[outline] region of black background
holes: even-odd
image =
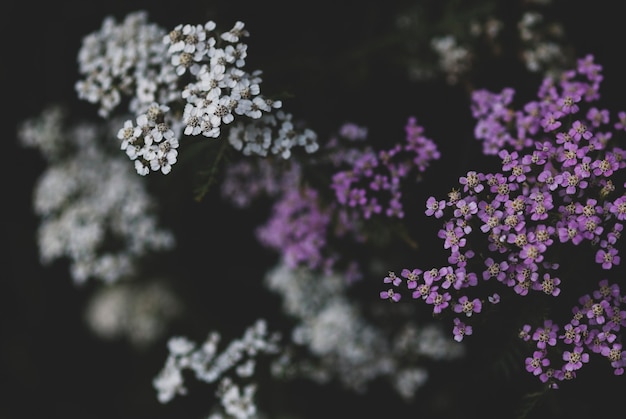
[[[378,57],[355,58],[350,52],[379,38],[391,28],[395,14],[413,3],[408,1],[362,2],[116,1],[101,2],[69,1],[38,3],[25,1],[4,5],[2,30],[4,56],[0,71],[3,90],[4,152],[2,156],[3,201],[2,234],[6,238],[0,292],[0,404],[0,418],[198,418],[205,415],[212,396],[202,388],[165,406],[158,403],[151,382],[167,356],[164,343],[151,351],[137,353],[125,342],[101,342],[89,332],[82,319],[83,308],[95,285],[77,288],[69,277],[66,264],[61,261],[46,268],[39,266],[35,237],[38,220],[31,210],[32,188],[45,166],[37,152],[19,147],[14,136],[17,122],[36,115],[49,103],[62,103],[74,108],[78,117],[95,118],[96,108],[77,100],[73,86],[78,77],[76,58],[82,36],[99,29],[104,15],[114,15],[119,21],[129,12],[146,9],[152,21],[167,29],[179,23],[202,23],[213,18],[222,29],[242,19],[250,33],[248,66],[264,69],[264,89],[290,92],[285,107],[308,122],[323,138],[347,120],[369,126],[371,137],[391,141],[401,138],[406,117],[416,115],[429,137],[436,140],[444,156],[435,166],[424,194],[439,193],[480,160],[480,145],[471,138],[472,122],[465,90],[441,82],[409,83],[404,70],[386,59],[395,53],[402,54],[402,48],[391,47]],[[275,255],[257,246],[250,230],[265,219],[266,213],[232,211],[211,194],[201,203],[194,202],[191,187],[174,192],[164,202],[164,222],[177,230],[181,255],[168,259],[193,318],[174,331],[200,339],[212,328],[231,330],[233,337],[260,315],[279,317],[279,301],[259,286],[261,273],[275,262]],[[478,348],[464,364],[442,369],[413,405],[404,405],[385,385],[375,385],[365,398],[332,386],[318,388],[309,382],[281,384],[270,381],[262,401],[270,414],[305,418],[349,416],[392,417],[512,417],[524,406],[523,391],[532,391],[535,381],[524,372],[501,378],[480,367],[492,352]],[[626,71],[623,49],[626,31],[623,19],[626,6],[616,1],[559,1],[549,10],[564,24],[568,42],[574,46],[579,57],[591,52],[604,68],[603,102],[611,110],[625,109]],[[619,408],[626,387],[623,378],[613,377],[608,368],[552,395],[528,417],[602,416]],[[538,78],[529,75],[507,53],[503,59],[482,66],[474,85],[498,90],[511,85],[526,99],[536,93]],[[168,183],[154,179],[152,186],[163,193]]]

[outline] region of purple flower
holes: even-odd
[[[480,193],[484,188],[484,186],[481,182],[485,179],[485,175],[482,173],[478,173],[475,171],[469,171],[466,176],[460,177],[459,182],[462,185],[464,185],[463,190],[465,192],[476,193]]]
[[[440,294],[437,290],[438,287],[432,287],[430,293],[426,299],[426,304],[433,304],[433,313],[438,314],[449,305],[449,301],[451,300],[451,295],[447,292]]]
[[[555,346],[557,341],[557,337],[558,325],[554,324],[551,320],[545,320],[543,327],[538,327],[532,335],[532,339],[537,342],[537,348],[544,350],[546,349],[547,345],[551,346]]]
[[[602,268],[606,270],[611,269],[614,265],[618,265],[620,262],[620,257],[616,254],[618,253],[617,249],[612,247],[604,248],[599,249],[596,253],[595,259],[596,263],[601,264]]]
[[[556,111],[554,112],[548,112],[541,121],[541,125],[544,129],[545,132],[549,132],[554,130],[560,127],[561,123],[558,119],[562,116],[562,112]]]
[[[606,346],[602,349],[601,354],[606,357],[607,357],[611,364],[614,369],[614,375],[623,375],[624,371],[624,367],[626,364],[626,351],[622,351],[622,345],[619,343],[615,343],[610,347]]]
[[[397,277],[395,273],[393,271],[389,271],[388,276],[385,277],[383,281],[385,283],[393,283],[394,286],[399,286],[402,282],[401,278]]]
[[[616,199],[609,207],[609,212],[615,215],[617,219],[621,221],[626,220],[626,196],[621,196]]]
[[[620,294],[620,289],[619,285],[615,283],[609,285],[609,281],[606,279],[602,279],[604,280],[599,281],[599,288],[593,292],[593,297],[596,299],[604,299],[611,300],[615,299],[615,300],[619,301],[621,293]]]
[[[573,122],[571,129],[568,132],[569,134],[574,140],[579,141],[583,138],[588,141],[593,135],[581,121],[577,120]]]
[[[578,345],[582,340],[583,333],[587,331],[586,325],[579,325],[575,326],[569,323],[564,326],[564,334],[558,337],[563,340],[564,343],[569,344],[574,344]]]
[[[258,227],[256,233],[258,239],[262,245],[278,250],[282,253],[287,264],[292,268],[301,265],[305,265],[311,268],[317,268],[322,266],[326,259],[323,253],[326,243],[327,232],[330,221],[330,212],[321,209],[318,203],[318,192],[313,189],[307,188],[303,190],[293,189],[286,192],[282,198],[276,202],[272,210],[272,215],[266,224]]]
[[[401,294],[400,294],[396,292],[392,289],[388,289],[388,290],[380,292],[380,298],[384,300],[390,300],[394,302],[398,302],[401,298]]]
[[[559,106],[560,111],[566,114],[571,114],[575,113],[579,111],[579,107],[577,104],[581,99],[581,95],[575,94],[577,95],[567,95],[557,101],[557,105]]]
[[[618,120],[619,121],[614,124],[614,128],[618,130],[622,130],[626,131],[626,112],[622,111],[618,111]]]
[[[574,371],[580,369],[583,365],[583,363],[587,363],[589,360],[589,354],[583,352],[583,348],[581,346],[577,346],[571,351],[564,351],[563,356],[563,360],[567,362],[563,368],[567,371]]]
[[[423,272],[419,269],[415,269],[411,270],[404,268],[401,273],[401,276],[407,280],[407,288],[410,289],[415,289],[417,286],[417,280],[419,279],[419,275]]]
[[[483,273],[483,279],[488,280],[486,279],[495,278],[502,283],[506,277],[506,271],[508,268],[508,263],[505,261],[498,263],[494,261],[490,256],[485,261],[487,268]]]
[[[542,282],[533,282],[535,289],[540,290],[549,295],[555,296],[555,297],[559,295],[561,290],[558,286],[561,282],[559,278],[555,277],[551,277],[550,273],[545,273]]]
[[[541,374],[544,368],[550,365],[549,359],[545,357],[544,351],[536,351],[533,353],[533,357],[527,357],[525,362],[526,364],[526,370],[536,376]]]
[[[437,268],[433,268],[423,273],[425,274],[423,276],[425,283],[431,285],[441,279],[441,273],[439,269]]]
[[[491,294],[493,295],[488,296],[488,301],[492,304],[497,304],[499,303],[501,299],[499,294],[497,293]]]
[[[445,200],[440,200],[438,201],[432,196],[427,199],[426,206],[426,212],[425,212],[427,216],[435,216],[435,218],[441,218],[443,215],[443,210],[445,207]]]
[[[431,284],[424,283],[422,284],[418,284],[418,285],[415,290],[412,294],[412,298],[416,299],[421,298],[425,300],[428,296],[430,293]]]
[[[586,314],[589,320],[590,324],[596,324],[598,325],[603,324],[607,321],[605,316],[611,317],[613,313],[611,305],[608,301],[603,299],[596,303],[593,303],[589,309]]]
[[[471,335],[473,331],[471,326],[464,323],[458,318],[453,319],[454,325],[453,331],[454,337],[454,341],[461,342],[466,335]]]
[[[518,335],[522,340],[527,341],[531,339],[531,333],[530,335],[531,327],[531,326],[527,324],[525,324],[519,332]]]
[[[469,300],[468,296],[463,296],[459,298],[457,303],[454,307],[454,311],[457,313],[464,313],[468,318],[474,313],[479,313],[482,308],[482,302],[477,298],[472,299],[474,300]]]

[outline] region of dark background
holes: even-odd
[[[472,122],[465,90],[442,82],[409,83],[404,68],[390,58],[406,53],[400,45],[392,44],[373,54],[359,54],[363,46],[372,45],[391,31],[396,12],[414,4],[408,1],[325,2],[187,1],[158,2],[113,0],[105,2],[64,1],[54,2],[13,2],[4,6],[2,28],[4,55],[0,78],[3,84],[5,141],[2,163],[4,189],[2,235],[6,237],[0,293],[0,383],[4,388],[0,402],[0,418],[197,418],[205,416],[212,395],[203,387],[164,406],[158,403],[151,381],[166,360],[165,342],[146,352],[136,352],[125,342],[102,342],[87,329],[82,319],[85,303],[98,284],[77,288],[70,279],[65,261],[44,268],[39,265],[35,237],[38,221],[31,209],[32,187],[46,166],[36,151],[19,148],[14,135],[17,122],[39,114],[48,103],[63,103],[75,110],[78,117],[95,118],[96,108],[77,99],[73,87],[78,77],[76,57],[83,36],[100,28],[104,15],[114,15],[120,22],[128,12],[147,9],[151,21],[169,29],[179,23],[202,23],[211,18],[223,29],[241,19],[250,32],[247,67],[264,69],[264,91],[289,92],[284,108],[303,118],[324,138],[345,120],[367,125],[373,138],[383,142],[402,138],[405,119],[413,114],[426,128],[426,134],[437,142],[444,156],[433,168],[423,194],[439,193],[480,160],[480,145],[471,138]],[[219,202],[213,192],[202,203],[193,202],[191,186],[164,198],[164,221],[176,229],[180,254],[167,260],[193,317],[172,331],[201,340],[211,328],[239,336],[244,327],[262,314],[278,320],[280,302],[259,285],[263,270],[277,261],[274,254],[257,246],[250,230],[267,216],[253,211],[236,212]],[[525,407],[524,392],[532,391],[535,381],[522,371],[503,378],[480,366],[492,354],[483,340],[466,360],[433,376],[415,404],[405,406],[384,384],[376,384],[365,398],[332,386],[318,388],[309,382],[279,383],[268,381],[261,405],[271,414],[281,411],[284,417],[312,418],[344,415],[384,417],[512,417]],[[626,67],[622,54],[626,31],[623,21],[625,3],[610,1],[557,1],[549,11],[564,24],[568,42],[581,57],[590,52],[604,68],[603,102],[611,110],[625,109]],[[575,413],[598,416],[617,410],[626,387],[623,378],[613,377],[608,369],[586,375],[585,379],[550,396],[527,417],[569,417]],[[480,67],[473,85],[498,90],[507,86],[515,87],[523,98],[533,97],[539,78],[527,74],[511,50],[502,57]],[[512,19],[521,2],[503,8]],[[163,181],[151,180],[155,189],[163,191]],[[437,13],[437,1],[423,2]]]

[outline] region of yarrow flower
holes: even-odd
[[[289,160],[293,147],[301,147],[309,154],[318,151],[317,135],[314,131],[293,122],[291,114],[281,111],[282,101],[266,97],[261,94],[261,71],[245,71],[247,46],[242,40],[249,35],[243,22],[239,21],[228,31],[218,32],[216,22],[209,21],[204,24],[179,24],[167,33],[164,29],[149,23],[145,12],[138,12],[127,16],[123,22],[118,23],[111,17],[106,18],[100,30],[85,37],[79,53],[80,72],[85,78],[75,84],[79,98],[100,105],[99,114],[108,118],[125,97],[129,97],[129,110],[135,117],[124,122],[117,135],[122,149],[134,163],[136,171],[142,176],[157,170],[167,175],[177,161],[179,143],[182,136],[222,137],[222,131],[228,131],[224,136],[229,144],[246,155],[255,154],[260,156],[277,155]]]
[[[626,184],[614,179],[626,166],[624,150],[610,140],[613,136],[600,130],[611,124],[611,112],[594,106],[602,76],[591,55],[579,60],[576,69],[564,73],[558,78],[546,78],[538,91],[537,100],[529,102],[519,112],[513,109],[514,90],[508,87],[497,95],[480,89],[473,93],[472,112],[477,121],[475,132],[477,139],[483,142],[483,153],[499,157],[501,171],[487,174],[471,169],[459,178],[459,184],[443,199],[432,196],[426,200],[426,215],[443,221],[438,234],[453,266],[431,269],[411,288],[414,298],[433,305],[437,314],[450,309],[470,320],[494,309],[483,305],[484,301],[497,302],[492,293],[483,297],[469,297],[465,288],[475,288],[493,281],[521,298],[535,297],[540,294],[557,300],[568,283],[578,280],[561,267],[560,261],[567,261],[570,248],[588,244],[596,255],[588,258],[604,271],[610,271],[621,262],[618,244],[626,215],[626,207],[623,203]],[[619,357],[605,346],[614,341],[623,321],[620,296],[616,298],[615,284],[609,293],[605,279],[602,293],[586,298],[570,323],[563,327],[548,319],[538,328],[525,324],[519,337],[534,344],[536,349],[526,361],[526,369],[552,388],[558,388],[558,381],[574,378],[577,370],[590,361],[589,351]],[[437,274],[441,269],[450,270],[465,280],[452,287]],[[462,341],[466,325],[455,319],[454,340]],[[481,259],[459,259],[460,252],[480,253]],[[574,346],[561,352],[560,360],[552,350],[559,345]],[[444,284],[451,294],[442,294],[440,289]],[[610,333],[606,327],[609,319],[613,319]],[[615,367],[618,374],[622,373],[619,360]],[[516,131],[526,134],[521,140],[516,136]],[[481,276],[483,282],[468,280]],[[557,305],[541,302],[553,309]],[[594,71],[587,71],[590,65],[596,66]],[[563,368],[554,367],[563,361]]]
[[[388,150],[375,151],[370,147],[366,147],[361,151],[353,149],[349,155],[334,158],[338,165],[350,164],[346,170],[337,171],[332,177],[332,186],[339,204],[359,210],[364,218],[368,219],[378,214],[393,218],[404,218],[401,189],[404,181],[411,174],[421,174],[429,167],[433,160],[437,160],[441,156],[435,143],[423,135],[424,128],[417,124],[416,118],[410,117],[405,127],[406,139],[405,143],[398,143]],[[431,206],[433,212],[439,214],[439,208],[437,202],[431,201],[427,204]]]
[[[89,279],[96,279],[110,284],[137,274],[139,260],[151,252],[171,250],[176,243],[172,232],[159,227],[155,211],[156,205],[145,187],[120,158],[102,139],[113,132],[118,121],[111,121],[105,128],[89,123],[71,125],[66,119],[67,115],[57,106],[45,110],[40,117],[27,120],[21,125],[18,136],[25,146],[38,148],[50,165],[42,174],[35,188],[33,207],[36,214],[42,217],[37,234],[40,259],[46,265],[58,259],[67,258],[70,262],[71,277],[78,284],[83,284]]]
[[[263,284],[282,299],[282,310],[289,318],[287,339],[271,333],[261,318],[220,351],[220,334],[212,331],[200,345],[181,335],[168,339],[166,364],[152,382],[161,403],[187,393],[188,375],[213,386],[218,400],[207,413],[209,418],[268,416],[254,404],[259,387],[254,379],[259,356],[270,355],[270,374],[282,378],[306,377],[321,385],[332,380],[362,395],[370,384],[384,377],[403,400],[411,401],[430,376],[424,361],[453,360],[463,355],[466,341],[488,336],[517,356],[493,359],[514,360],[544,388],[557,389],[599,361],[615,375],[623,375],[626,359],[621,328],[626,326],[626,301],[620,279],[621,239],[626,217],[625,147],[626,113],[599,104],[602,69],[591,54],[574,62],[571,69],[547,72],[551,60],[565,63],[564,50],[541,35],[560,36],[558,24],[537,33],[544,16],[530,10],[538,1],[524,2],[517,27],[521,49],[516,55],[530,72],[547,71],[534,96],[520,104],[516,89],[510,86],[494,92],[479,88],[470,93],[469,109],[474,120],[473,133],[489,165],[467,155],[459,166],[442,168],[457,178],[448,189],[434,192],[422,186],[441,155],[437,143],[426,136],[424,126],[413,116],[406,118],[399,136],[374,137],[378,131],[352,122],[343,123],[322,142],[308,124],[282,108],[286,93],[268,94],[263,71],[248,69],[252,52],[245,41],[251,35],[241,20],[224,30],[215,22],[175,24],[169,31],[148,22],[146,12],[129,14],[122,22],[107,16],[99,30],[85,37],[78,54],[80,79],[74,86],[79,98],[95,106],[100,117],[106,118],[106,131],[87,123],[64,131],[55,110],[20,128],[21,144],[39,149],[50,166],[36,183],[32,209],[42,218],[37,237],[42,263],[67,257],[72,278],[80,285],[90,277],[110,283],[139,277],[140,258],[174,247],[173,235],[157,226],[154,206],[142,184],[150,173],[170,174],[181,163],[201,178],[197,199],[219,180],[221,197],[249,219],[267,216],[252,232],[259,245],[276,253],[278,263],[266,273]],[[454,21],[454,35],[429,36],[426,45],[439,61],[424,72],[442,72],[450,84],[478,85],[469,71],[485,49],[495,54],[508,46],[500,39],[505,24],[487,8],[470,12],[471,19],[447,18],[429,23],[443,31]],[[91,308],[88,324],[102,337],[129,337],[134,346],[157,338],[169,316],[154,317],[169,307],[177,316],[182,308],[156,293],[147,298],[127,293],[110,293]],[[424,241],[424,216],[435,223],[436,241]],[[417,19],[405,14],[397,20],[398,26],[411,27]],[[382,277],[382,288],[371,295],[371,275]],[[215,293],[235,308],[232,289]],[[161,189],[186,178],[184,174],[153,185]],[[162,271],[159,258],[144,261],[150,271]],[[411,47],[416,50],[423,39],[410,35]],[[204,219],[223,219],[203,212]],[[470,44],[487,41],[478,49]]]

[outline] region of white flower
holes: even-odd
[[[235,66],[239,68],[243,67],[245,64],[245,59],[247,55],[247,45],[242,43],[238,43],[235,45],[227,45],[224,50],[227,57],[227,61],[230,63],[234,63]]]
[[[143,162],[140,160],[135,160],[135,168],[138,174],[142,176],[146,176],[150,171],[149,167]]]
[[[207,112],[210,122],[212,126],[217,127],[223,122],[224,124],[228,124],[234,120],[234,116],[232,115],[230,107],[231,99],[227,96],[223,96],[215,103],[211,103],[207,108]]]
[[[105,130],[88,123],[58,132],[54,130],[45,131],[50,127],[35,120],[25,122],[32,128],[44,129],[39,134],[44,142],[59,142],[55,147],[45,147],[44,151],[66,150],[63,159],[52,161],[50,167],[42,174],[34,193],[34,209],[42,218],[38,231],[39,256],[44,264],[62,257],[70,259],[70,271],[75,282],[80,283],[92,278],[111,283],[133,273],[137,259],[150,251],[171,248],[173,244],[171,233],[158,228],[152,214],[148,208],[151,201],[143,185],[120,155],[111,153],[100,145],[105,141],[99,136],[121,131],[113,128],[119,125],[120,121],[111,121]],[[134,156],[141,173],[146,174],[142,156],[145,150],[134,145],[128,145],[125,152]],[[102,243],[111,238],[118,246],[106,250]],[[133,123],[127,121],[121,132],[130,132]]]
[[[248,31],[244,29],[244,23],[240,21],[237,21],[231,30],[227,32],[222,33],[221,36],[222,39],[228,42],[235,43],[239,42],[240,38],[243,37],[249,36]]]

